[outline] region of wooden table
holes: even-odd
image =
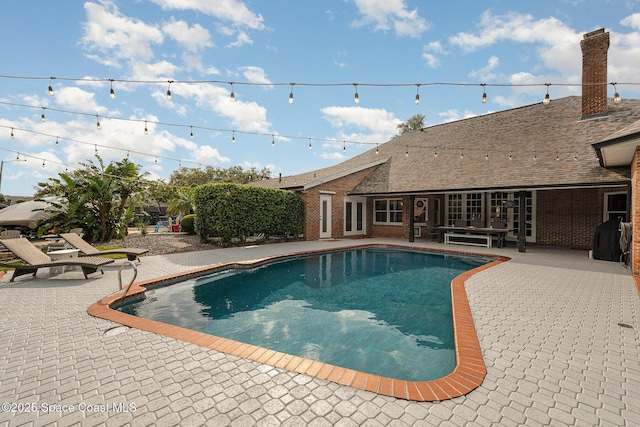
[[[496,237],[499,248],[503,247],[506,234],[511,230],[506,228],[476,227],[446,226],[433,227],[439,234],[438,239],[439,243],[478,245],[485,246],[489,248],[491,247],[491,238]],[[474,238],[470,237],[466,243],[462,238],[466,236],[466,235],[471,236],[487,236],[486,245],[470,241]],[[462,239],[458,241],[452,241],[451,236],[445,241],[445,234],[452,234]]]

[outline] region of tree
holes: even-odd
[[[397,127],[401,133],[408,131],[420,129],[424,127],[424,122],[425,116],[421,114],[416,114],[410,118],[405,122],[397,125]]]
[[[170,184],[179,187],[189,187],[211,183],[223,183],[221,182],[244,184],[270,178],[270,171],[267,167],[260,170],[254,167],[245,170],[240,166],[233,166],[225,169],[208,166],[205,169],[181,167],[172,173],[170,179]]]
[[[85,169],[78,169],[71,173],[60,173],[58,178],[51,178],[45,183],[39,183],[38,196],[51,195],[64,197],[68,202],[69,208],[65,222],[63,217],[62,225],[68,228],[69,222],[82,221],[81,226],[85,229],[85,233],[90,239],[103,241],[120,236],[124,237],[128,223],[136,206],[130,201],[139,200],[138,196],[144,193],[148,183],[139,172],[140,167],[126,159],[119,161],[111,162],[106,168],[101,157],[96,154],[97,164],[90,160],[80,164]]]

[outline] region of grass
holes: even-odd
[[[95,246],[97,250],[102,250],[119,249],[124,247],[125,246],[109,245],[98,245],[100,246]],[[119,259],[126,258],[126,254],[106,254],[104,255],[100,255],[101,257],[115,259]]]

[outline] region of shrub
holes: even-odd
[[[233,184],[226,183],[205,185],[198,187],[195,196],[195,204],[198,215],[195,221],[195,227],[199,236],[203,241],[214,235],[219,236],[224,244],[228,244],[235,238],[244,241],[249,235],[262,233],[266,236],[290,233],[296,235],[302,232],[303,216],[303,204],[301,198],[296,194],[290,191],[271,189],[247,185]]]
[[[183,217],[180,223],[182,231],[187,233],[191,235],[195,234],[195,222],[196,216],[195,214],[191,214]]]

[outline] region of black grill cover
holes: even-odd
[[[611,261],[619,261],[622,254],[622,251],[620,247],[620,233],[619,229],[620,225],[620,220],[611,219],[601,224],[596,229],[594,237],[593,252],[593,258],[595,259]]]

